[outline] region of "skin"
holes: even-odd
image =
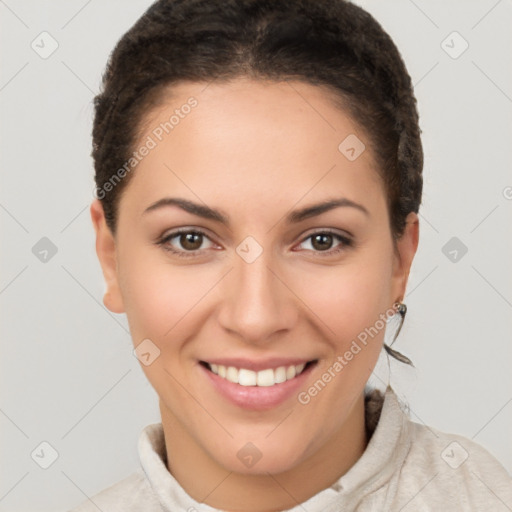
[[[404,295],[410,269],[418,245],[419,225],[417,214],[409,213],[405,233],[393,248],[385,191],[377,174],[366,133],[339,109],[324,88],[299,82],[267,82],[239,79],[226,83],[182,83],[173,87],[160,106],[146,114],[140,142],[193,95],[199,103],[138,165],[121,198],[115,237],[108,229],[99,200],[91,206],[98,255],[107,285],[104,303],[111,312],[126,313],[135,346],[148,337],[160,349],[160,356],[142,369],[159,396],[169,470],[193,499],[224,510],[261,512],[290,509],[328,487],[352,467],[368,445],[364,428],[364,387],[382,350],[383,329],[306,405],[299,403],[295,395],[279,406],[263,411],[244,410],[229,402],[209,384],[197,362],[223,356],[255,358],[295,356],[319,360],[301,391],[307,390],[350,346],[351,342]],[[201,229],[208,235],[196,242],[195,257],[179,258],[156,243],[163,235],[181,227]],[[165,197],[184,198],[222,211],[230,220],[229,228],[214,220],[200,218],[173,205],[144,213],[150,205]],[[339,207],[295,224],[286,224],[285,217],[291,211],[341,196],[365,206],[368,215],[353,207]],[[355,134],[368,148],[354,161],[349,161],[337,148],[349,134]],[[250,265],[236,253],[236,247],[249,235],[264,249],[261,255]],[[314,245],[311,235],[329,228],[342,235],[350,234],[355,244],[348,247],[335,237],[324,246]],[[236,453],[250,441],[263,455],[250,469],[239,460]],[[181,252],[192,251],[178,235],[166,244]]]

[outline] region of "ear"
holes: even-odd
[[[124,308],[119,283],[117,261],[115,238],[107,224],[101,202],[97,199],[91,204],[90,211],[92,221],[96,235],[96,252],[100,263],[107,288],[103,298],[103,302],[106,308],[115,313],[124,313]]]
[[[391,300],[394,302],[398,300],[402,300],[405,294],[407,284],[411,266],[418,247],[419,239],[419,219],[416,213],[410,212],[406,219],[406,226],[403,235],[396,243],[396,247],[393,270],[393,274],[392,278],[393,282]]]

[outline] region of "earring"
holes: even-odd
[[[394,304],[394,307],[400,316],[400,323],[392,341],[390,344],[391,346],[395,342],[400,332],[404,322],[407,311],[407,307],[405,303],[399,301]],[[388,354],[401,362],[414,366],[411,360],[399,352],[393,349],[384,342],[384,348]]]

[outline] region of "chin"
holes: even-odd
[[[226,451],[215,457],[216,461],[227,470],[235,473],[247,475],[259,475],[266,476],[269,474],[277,474],[286,472],[294,468],[301,463],[304,458],[304,443],[300,443],[298,446],[290,447],[278,450],[267,442],[265,447],[257,448],[263,444],[256,441],[255,443],[248,442],[244,443],[240,448],[236,447],[231,448],[235,456],[228,456]]]

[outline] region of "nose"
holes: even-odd
[[[265,251],[251,264],[235,255],[234,269],[229,273],[228,279],[224,280],[222,302],[218,318],[221,325],[224,329],[236,334],[243,340],[248,343],[261,345],[269,343],[275,339],[277,332],[282,334],[293,327],[298,317],[297,307],[294,303],[294,296],[290,286]]]

